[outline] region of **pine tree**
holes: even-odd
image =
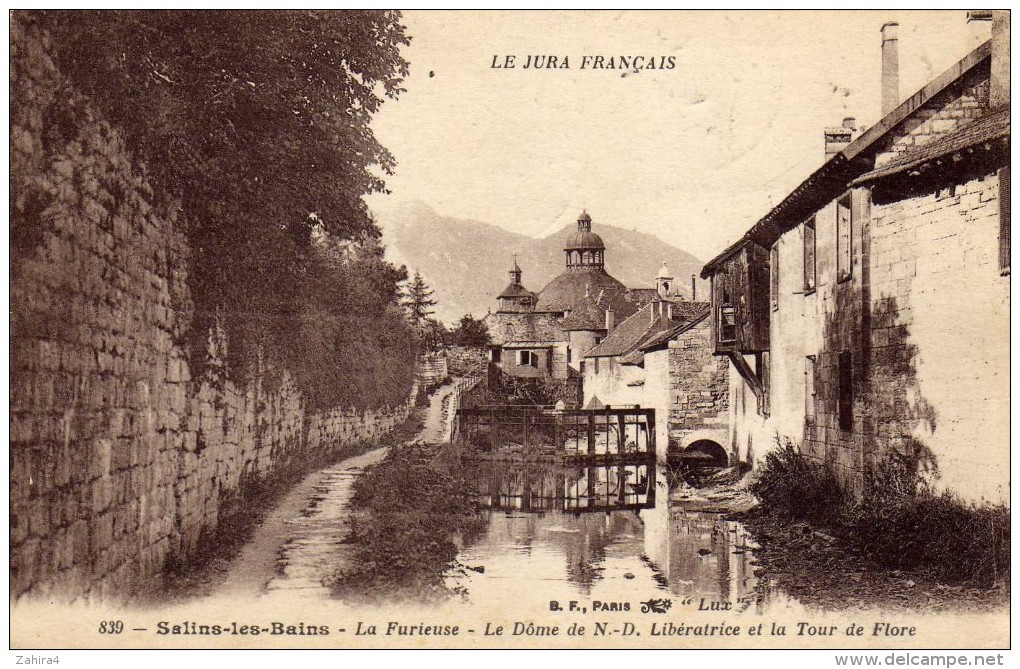
[[[434,291],[430,289],[417,270],[412,280],[406,285],[403,303],[408,313],[409,319],[412,325],[423,331],[426,322],[434,313],[433,307],[437,304],[432,298]]]

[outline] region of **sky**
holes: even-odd
[[[899,22],[900,98],[904,99],[956,62],[990,34],[990,24],[967,25],[965,11],[846,11],[732,12],[579,11],[479,12],[408,11],[403,18],[412,41],[403,54],[411,62],[404,95],[385,103],[372,122],[375,134],[397,159],[396,174],[386,179],[391,194],[371,196],[368,204],[383,222],[397,202],[421,200],[443,215],[486,222],[529,235],[542,236],[572,222],[583,207],[599,223],[650,233],[707,261],[731,243],[823,162],[823,129],[851,116],[867,127],[879,120],[881,27],[887,21]],[[581,68],[583,56],[674,57],[675,69],[633,71]],[[570,69],[524,69],[527,55],[568,56]],[[492,68],[494,56],[501,63],[514,54],[517,68]]]

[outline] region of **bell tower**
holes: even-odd
[[[674,292],[674,278],[664,261],[656,276],[656,286],[658,297],[662,299],[669,297]]]

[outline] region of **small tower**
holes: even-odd
[[[517,257],[514,253],[513,260],[513,264],[511,269],[509,272],[511,279],[511,285],[520,286],[522,281],[522,271],[517,262]]]
[[[524,312],[529,311],[534,307],[535,295],[526,289],[522,283],[522,271],[517,262],[515,254],[512,266],[509,271],[510,283],[498,296],[499,306],[498,312]]]
[[[659,299],[665,299],[671,296],[673,292],[673,277],[664,261],[656,276],[656,287]]]
[[[566,254],[566,268],[571,269],[587,270],[592,269],[602,270],[604,266],[604,260],[605,246],[603,240],[596,234],[591,231],[592,220],[586,211],[582,211],[577,220],[577,230],[568,240],[564,250]]]

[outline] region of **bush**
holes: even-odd
[[[829,469],[804,457],[794,445],[788,441],[779,449],[767,454],[765,463],[755,482],[750,488],[765,508],[788,519],[800,519],[822,524],[831,524],[841,509],[845,508],[848,498],[834,473]]]
[[[762,511],[787,520],[798,520],[824,526],[832,532],[849,548],[857,550],[885,567],[910,571],[922,571],[936,580],[989,587],[1008,578],[1010,569],[1010,510],[1002,505],[977,505],[964,503],[951,492],[936,492],[926,485],[904,485],[903,469],[889,462],[890,474],[871,477],[865,499],[858,500],[848,493],[831,470],[805,457],[789,442],[770,454],[750,490],[760,499]]]

